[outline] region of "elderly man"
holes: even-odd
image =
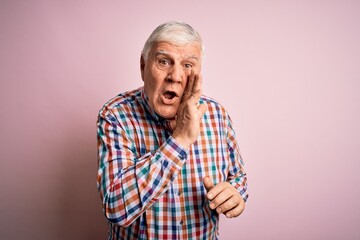
[[[140,60],[141,77],[145,85],[138,89],[120,94],[104,105],[98,115],[98,148],[99,154],[98,187],[102,200],[105,215],[109,222],[109,239],[218,239],[219,213],[229,218],[237,217],[243,212],[247,196],[247,181],[230,117],[223,107],[213,99],[202,95],[201,86],[201,67],[204,51],[203,44],[199,34],[189,25],[181,22],[168,22],[157,27],[145,43]]]

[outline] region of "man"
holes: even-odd
[[[231,121],[229,116],[223,107],[213,99],[203,96],[201,92],[201,66],[204,53],[202,41],[198,33],[190,26],[181,22],[168,22],[156,28],[144,45],[140,61],[141,76],[145,86],[141,88],[121,94],[109,101],[99,112],[98,123],[98,144],[99,154],[98,187],[102,199],[104,211],[109,223],[109,239],[217,239],[218,231],[219,214],[225,214],[227,218],[238,217],[245,208],[247,181]]]

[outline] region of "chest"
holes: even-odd
[[[205,118],[200,124],[201,129],[200,134],[196,142],[191,145],[186,161],[182,169],[179,173],[177,179],[174,183],[180,185],[188,183],[192,183],[191,187],[202,187],[202,180],[206,176],[211,177],[215,183],[225,181],[228,175],[229,161],[229,154],[227,140],[227,136],[223,126],[219,123],[209,121]],[[171,132],[166,129],[167,128],[160,124],[153,124],[140,128],[135,128],[134,135],[134,147],[139,157],[147,153],[157,151],[162,144],[166,143],[166,140],[171,136]],[[194,184],[200,182],[201,184]]]

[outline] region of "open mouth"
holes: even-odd
[[[170,100],[176,97],[178,95],[174,92],[170,91],[166,91],[164,94],[164,96],[165,98]]]
[[[178,94],[174,91],[169,90],[165,91],[162,95],[162,99],[163,103],[167,105],[171,105],[175,104],[178,100]]]

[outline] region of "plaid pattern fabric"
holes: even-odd
[[[215,211],[210,209],[202,179],[206,176],[211,177],[215,184],[222,181],[228,181],[237,189],[245,201],[248,196],[246,191],[247,187],[246,178],[241,157],[229,116],[221,105],[212,99],[202,96],[200,102],[206,104],[208,108],[201,122],[201,132],[199,137],[189,150],[183,149],[172,137],[166,120],[158,116],[149,106],[143,88],[121,94],[111,100],[100,110],[97,124],[98,128],[98,144],[99,164],[97,184],[103,203],[104,212],[109,222],[109,239],[217,239],[219,216]]]

